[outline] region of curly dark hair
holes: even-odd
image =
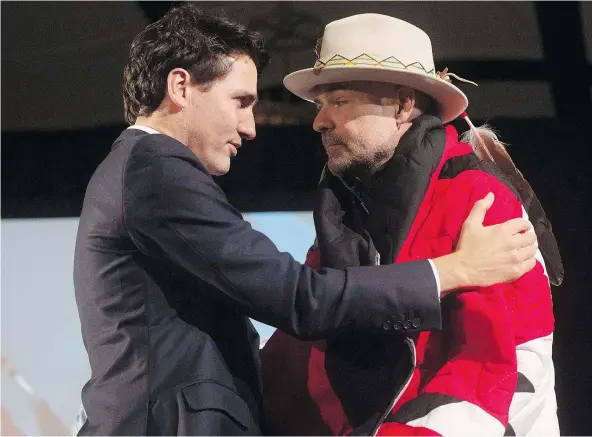
[[[166,83],[169,72],[175,68],[185,68],[197,84],[206,88],[216,80],[224,76],[230,71],[231,65],[225,59],[225,55],[242,54],[247,55],[254,61],[259,74],[269,61],[269,57],[264,47],[263,37],[259,33],[252,31],[220,14],[215,15],[201,10],[191,3],[185,3],[172,8],[159,20],[148,26],[134,38],[130,48],[128,61],[124,69],[123,94],[125,121],[132,126],[139,115],[149,115],[156,110],[165,97]]]

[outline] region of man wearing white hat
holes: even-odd
[[[463,222],[475,201],[491,190],[497,199],[485,218],[487,225],[518,217],[531,217],[540,246],[536,267],[516,281],[452,295],[442,300],[443,324],[441,331],[411,333],[421,322],[419,315],[409,311],[403,318],[393,318],[384,329],[401,333],[395,337],[349,331],[327,341],[303,342],[277,330],[262,351],[265,410],[270,434],[438,435],[457,434],[494,435],[559,434],[555,400],[552,349],[554,325],[550,284],[560,285],[564,271],[555,240],[540,203],[491,130],[474,128],[464,113],[469,101],[463,92],[449,82],[452,74],[435,72],[430,38],[424,31],[402,20],[378,14],[360,14],[327,24],[314,67],[289,74],[283,82],[291,92],[316,104],[319,111],[312,127],[320,133],[329,160],[320,181],[314,213],[317,238],[306,260],[314,268],[397,263],[452,253],[457,244]],[[472,128],[466,143],[460,142],[453,126],[442,126],[463,114]]]

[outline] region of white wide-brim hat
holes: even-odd
[[[320,52],[313,68],[296,71],[286,76],[283,82],[288,90],[305,100],[312,101],[314,97],[312,91],[314,86],[349,81],[376,81],[408,86],[432,97],[440,104],[442,122],[446,123],[458,117],[468,106],[468,99],[461,90],[449,82],[445,74],[438,74],[435,69],[430,38],[424,31],[405,21],[385,15],[369,13],[352,16],[329,23],[325,28],[322,40]]]

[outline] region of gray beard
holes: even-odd
[[[363,181],[368,180],[374,175],[385,167],[386,163],[391,159],[393,154],[389,151],[377,151],[372,157],[370,161],[365,162],[353,163],[341,172],[341,176],[348,178],[357,178]]]

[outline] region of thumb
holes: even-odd
[[[470,221],[476,223],[478,223],[482,225],[487,211],[492,205],[494,201],[494,195],[491,191],[483,198],[476,202],[473,207],[468,216],[466,221]]]

